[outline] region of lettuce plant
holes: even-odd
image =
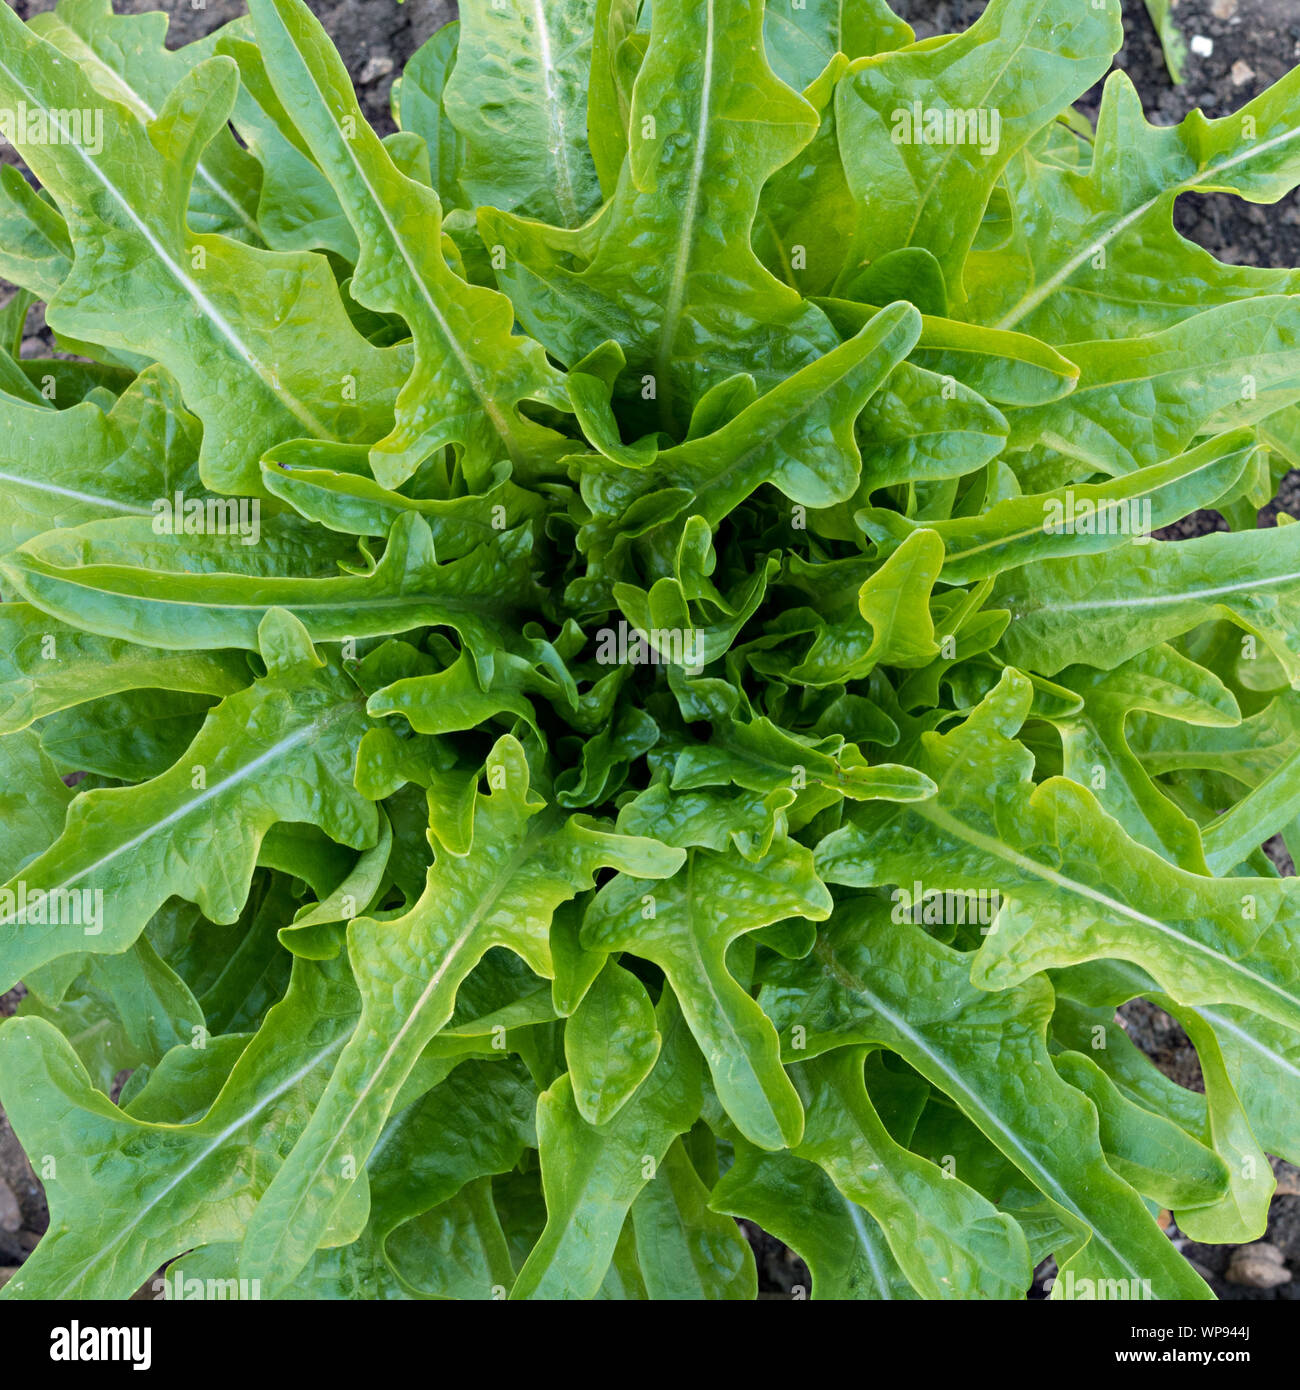
[[[1022,1297],[1049,1255],[1059,1297],[1208,1297],[1160,1226],[1164,1209],[1196,1241],[1248,1242],[1264,1232],[1275,1153],[1300,1162],[1300,898],[1262,846],[1300,831],[1300,530],[1255,520],[1300,449],[1300,271],[1227,266],[1176,234],[1171,210],[1185,191],[1274,203],[1300,181],[1300,79],[1293,74],[1232,117],[1153,128],[1122,73],[1107,78],[1096,129],[1071,104],[1104,76],[1122,39],[1117,0],[995,0],[966,34],[922,42],[879,0],[472,1],[412,59],[394,96],[399,133],[380,139],[365,122],[341,60],[302,0],[250,0],[251,15],[184,50],[166,51],[162,16],[114,16],[108,0],[68,0],[26,25],[0,7],[0,110],[37,188],[7,167],[0,178],[0,273],[22,289],[5,313],[0,371],[0,757],[3,767],[0,987],[30,991],[0,1035],[0,1097],[49,1194],[53,1223],[5,1297],[125,1297],[154,1277],[172,1297],[753,1298],[756,1266],[735,1217],[767,1229],[804,1257],[818,1298]],[[1174,1014],[1198,1049],[1204,1094],[1170,1082],[1130,1042],[1115,1010],[1142,997]],[[67,358],[18,361],[24,312],[39,299]],[[1208,507],[1229,529],[1176,543],[1151,533]]]

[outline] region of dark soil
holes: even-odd
[[[1295,0],[1175,0],[1175,15],[1188,43],[1197,35],[1213,44],[1208,56],[1188,51],[1181,85],[1172,83],[1161,47],[1142,0],[1123,0],[1126,40],[1113,65],[1128,74],[1141,94],[1148,120],[1159,125],[1175,125],[1197,106],[1214,119],[1233,113],[1300,63],[1300,7]],[[1186,195],[1178,201],[1174,219],[1180,232],[1227,263],[1275,267],[1300,265],[1300,195],[1297,191],[1273,206],[1252,205],[1229,195]],[[1186,1033],[1167,1014],[1142,1000],[1121,1009],[1121,1020],[1134,1041],[1172,1079],[1192,1090],[1203,1091],[1199,1061]],[[1222,1278],[1237,1247],[1196,1245],[1183,1239],[1171,1223],[1170,1234],[1222,1299],[1300,1299],[1300,1278],[1275,1289],[1248,1288]],[[965,28],[982,14],[988,0],[895,0],[892,7],[923,37]],[[1300,1276],[1300,1195],[1280,1194],[1274,1198],[1266,1240],[1283,1251],[1288,1266]],[[1261,513],[1261,524],[1275,524],[1278,509],[1300,516],[1300,470],[1283,479],[1276,501]],[[1227,527],[1217,513],[1199,512],[1161,533],[1167,538],[1183,538]],[[1078,104],[1094,121],[1102,91],[1099,84]],[[1283,873],[1295,872],[1279,840],[1268,846]],[[1289,1175],[1278,1186],[1298,1186]],[[1296,1171],[1281,1163],[1284,1174]]]
[[[1187,39],[1197,35],[1213,44],[1210,54],[1188,53],[1183,85],[1173,85],[1142,0],[1124,0],[1126,42],[1115,63],[1134,79],[1152,123],[1173,125],[1198,105],[1213,118],[1232,113],[1300,62],[1300,4],[1295,0],[1176,0],[1175,14]],[[382,134],[394,129],[388,105],[392,83],[416,48],[457,11],[452,0],[311,0],[311,5],[343,53],[368,118]],[[1229,263],[1263,266],[1300,265],[1300,195],[1292,195],[1273,207],[1254,206],[1224,194],[1180,198],[1175,217],[1180,231]],[[13,1194],[19,1210],[19,1230],[0,1229],[0,1284],[30,1250],[49,1219],[39,1183],[0,1110],[0,1187]],[[1137,1044],[1174,1080],[1194,1090],[1203,1090],[1197,1054],[1174,1019],[1140,1000],[1122,1010],[1124,1025]],[[168,43],[174,47],[203,36],[244,12],[242,0],[113,0],[118,12],[137,13],[165,8],[171,16]],[[806,1297],[810,1281],[804,1264],[784,1246],[749,1223],[742,1223],[758,1260],[763,1298]],[[1274,1289],[1249,1288],[1223,1279],[1237,1248],[1194,1245],[1169,1226],[1171,1236],[1222,1299],[1300,1299],[1300,1279]],[[1282,1251],[1290,1268],[1300,1273],[1300,1171],[1275,1161],[1280,1181],[1265,1239]],[[913,25],[919,37],[964,29],[982,13],[988,0],[893,0],[895,10]],[[1300,516],[1300,472],[1284,479],[1277,501],[1260,517],[1270,525],[1278,507]],[[1213,513],[1198,513],[1175,528],[1178,535],[1199,535],[1222,524]],[[21,18],[54,8],[55,0],[9,0]],[[22,988],[0,996],[0,1018],[14,1011]],[[48,343],[38,305],[27,331]],[[1094,118],[1101,92],[1098,86],[1079,105]],[[0,1219],[6,1209],[6,1192],[0,1189]]]
[[[48,1212],[43,1191],[2,1110],[0,1110],[0,1284],[4,1283],[12,1269],[24,1260],[48,1225]],[[9,1016],[25,992],[21,987],[0,995],[0,1018]]]
[[[1195,107],[1216,118],[1229,115],[1285,75],[1300,59],[1300,7],[1292,0],[1176,0],[1174,12],[1185,37],[1199,36],[1213,42],[1209,56],[1188,53],[1182,85],[1171,82],[1157,36],[1141,0],[1123,0],[1126,40],[1113,65],[1129,74],[1142,96],[1148,120],[1159,125],[1175,125]],[[1272,208],[1249,204],[1228,195],[1189,195],[1179,200],[1175,221],[1180,231],[1228,263],[1258,266],[1294,266],[1300,264],[1300,196],[1297,192]],[[894,8],[923,37],[965,28],[982,14],[988,0],[895,0]],[[1078,104],[1094,119],[1101,94],[1100,84]]]
[[[389,107],[390,89],[414,51],[457,12],[454,0],[346,0],[311,0],[311,8],[333,38],[347,63],[367,118],[382,135],[395,130]],[[176,48],[202,37],[246,12],[242,0],[207,0],[199,7],[187,0],[113,0],[118,13],[140,13],[163,10],[170,15],[168,46]],[[55,9],[55,0],[9,0],[21,18]]]

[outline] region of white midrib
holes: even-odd
[[[147,516],[152,515],[152,508],[124,503],[117,500],[63,487],[38,479],[11,474],[0,471],[0,483],[9,484],[17,488],[46,493],[93,505],[108,511],[125,514]]]
[[[714,0],[703,0],[706,16],[706,30],[702,82],[700,90],[700,112],[686,196],[682,209],[681,224],[665,306],[656,361],[656,376],[662,413],[666,413],[671,405],[671,394],[668,387],[678,324],[680,320],[700,198],[707,142],[714,76],[715,48],[715,19]]]
[[[333,437],[306,405],[275,384],[275,375],[242,340],[234,327],[162,244],[155,233],[142,219],[78,142],[68,142],[83,166],[131,222],[153,253],[220,336],[235,353],[255,374],[265,389],[277,399],[314,438],[327,439]],[[52,120],[51,112],[0,58],[0,72],[32,105]]]
[[[1068,612],[1104,609],[1141,608],[1164,606],[1220,597],[1233,593],[1254,591],[1300,580],[1300,571],[1168,594],[1145,594],[1139,597],[1127,598],[1084,600],[1051,604],[1051,611]]]
[[[844,1204],[848,1216],[878,1287],[882,1300],[894,1301],[888,1273],[883,1267],[876,1244],[876,1237],[867,1224],[867,1220],[872,1220],[862,1208],[835,1188]]]
[[[770,1098],[750,1059],[749,1053],[735,1027],[728,1008],[717,992],[711,972],[701,949],[699,937],[692,924],[697,912],[694,882],[694,854],[688,862],[685,891],[687,920],[684,933],[690,954],[697,966],[697,981],[704,983],[709,1001],[713,1004],[713,1018],[722,1022],[722,1034],[733,1042],[732,1056],[743,1060],[746,1072],[761,1097],[772,1125],[780,1133],[782,1128]],[[702,1033],[704,1021],[693,1008],[690,989],[675,990],[679,999],[685,1002],[683,1008],[696,1014]],[[722,1054],[727,1056],[727,1048],[722,1048]]]
[[[483,594],[466,597],[458,594],[404,593],[383,596],[349,595],[334,600],[307,596],[297,599],[287,596],[280,602],[241,603],[228,601],[212,601],[198,597],[141,594],[85,582],[85,576],[103,570],[127,569],[128,573],[136,572],[129,567],[107,565],[64,568],[37,560],[28,573],[78,589],[89,589],[101,595],[139,603],[192,609],[240,612],[262,612],[272,606],[284,607],[292,612],[363,609],[372,610],[426,606],[434,603],[443,611],[474,612],[483,608],[494,609],[497,600]],[[353,578],[372,579],[381,571],[377,570],[368,575],[318,579],[281,577],[282,582],[293,584],[320,584],[349,583]],[[177,579],[197,577],[185,572],[175,574]],[[72,579],[67,577],[70,572],[79,572],[84,578]],[[250,578],[243,575],[226,575],[221,577],[241,579]],[[509,596],[502,596],[501,601],[509,603]]]
[[[1068,894],[1083,898],[1120,917],[1147,927],[1206,957],[1232,974],[1246,978],[1286,1003],[1293,1017],[1300,1011],[1297,1000],[1280,986],[1264,978],[1232,958],[1170,927],[1124,902],[1045,866],[972,827],[931,803],[916,803],[916,810],[930,821],[994,858],[1002,860],[1032,877],[1048,883]]]
[[[1125,503],[1152,497],[1167,488],[1196,477],[1200,474],[1223,463],[1231,454],[1208,459],[1196,468],[1180,473],[1176,477],[1168,478],[1121,498],[1102,499],[1097,508],[1097,514],[1114,512]],[[1006,534],[965,549],[949,551],[944,562],[961,561],[988,551],[1042,534],[1043,529],[1041,524],[1015,532]]]
[[[270,747],[257,757],[206,789],[183,806],[174,810],[160,820],[152,823],[132,838],[120,843],[102,857],[46,891],[52,893],[67,889],[107,866],[125,854],[182,821],[233,787],[242,783],[295,747],[313,738],[320,732],[321,723],[313,721]]]
[[[899,246],[911,246],[913,237],[928,207],[934,191],[946,174],[949,166],[956,157],[960,148],[955,142],[945,148],[928,183],[921,192],[917,200],[912,223]],[[1031,27],[1027,25],[1023,37],[1007,54],[1004,62],[992,75],[984,90],[979,95],[978,106],[997,109],[999,103],[990,101],[993,92],[1007,74],[1013,62],[1024,48],[1032,48],[1030,41]],[[1040,0],[1034,12],[1035,21],[1041,15],[1047,0]],[[1009,159],[1009,155],[1001,162],[1004,167]]]
[[[1217,1030],[1221,1029],[1231,1033],[1239,1039],[1242,1044],[1280,1068],[1300,1080],[1300,1067],[1274,1050],[1269,1048],[1222,1014],[1217,1012],[1211,1007],[1197,1006],[1197,1012]]]
[[[805,45],[816,54],[816,70],[821,73],[837,52],[843,51],[843,22],[844,0],[838,0],[834,21],[833,35],[828,42],[822,42],[820,35],[811,34],[798,26],[782,5],[765,9],[764,20],[765,26],[770,23],[785,29],[795,42]]]
[[[887,374],[889,357],[882,360],[879,356],[890,344],[890,336],[872,342],[873,357],[844,353],[846,364],[833,378],[822,383],[816,395],[810,396],[793,413],[780,419],[772,419],[752,444],[745,448],[723,469],[708,475],[696,492],[697,501],[704,499],[724,486],[756,460],[762,457],[795,424],[807,420],[832,392],[840,388],[856,374],[868,368],[874,378],[874,387],[865,395],[868,400]],[[697,447],[712,436],[705,436],[701,439],[688,441],[680,446],[682,450],[703,453],[708,451]],[[744,417],[744,411],[722,431],[737,432],[735,428]],[[672,463],[666,469],[661,466],[660,476],[671,482]],[[640,495],[644,495],[652,489],[648,485]],[[813,365],[820,367],[824,364],[825,358]]]
[[[574,227],[580,220],[574,189],[574,178],[569,162],[566,117],[563,105],[557,98],[554,83],[555,69],[552,42],[546,18],[543,0],[532,0],[539,41],[539,56],[543,74],[544,98],[548,122],[553,138],[550,149],[558,180],[556,199],[568,227]]]
[[[1300,1080],[1300,1067],[1258,1040],[1220,1012],[1217,1005],[1196,1005],[1196,1012],[1217,1031],[1224,1030],[1233,1034],[1249,1049]],[[1120,967],[1120,973],[1133,984],[1132,998],[1150,993],[1153,988],[1158,988],[1143,969],[1132,962],[1116,962]]]
[[[131,1219],[111,1242],[79,1264],[65,1285],[65,1296],[70,1296],[81,1277],[115,1251],[139,1226],[147,1215],[229,1139],[300,1082],[342,1047],[349,1035],[345,1032],[319,1052],[250,1108],[243,1112],[222,1130],[161,1188],[135,1210]],[[170,1125],[156,1127],[182,1133],[185,1126]]]
[[[380,198],[353,148],[353,142],[343,134],[331,105],[320,88],[313,73],[281,22],[285,41],[297,60],[300,70],[317,98],[320,109],[329,117],[339,143],[374,209],[379,215],[390,241],[406,268],[408,282],[420,298],[477,399],[514,461],[520,462],[520,449],[505,413],[485,384],[472,359],[465,351],[430,291],[428,283],[416,264],[405,239],[399,232],[384,200]]]
[[[115,70],[88,46],[86,51],[88,65],[92,65],[106,73],[114,86],[126,100],[126,104],[147,122],[151,123],[157,119],[157,112],[136,88],[129,83],[123,74]],[[261,242],[260,229],[235,197],[208,168],[201,157],[196,165],[196,172],[204,182],[230,209],[241,223]]]
[[[1190,177],[1172,189],[1165,189],[1122,216],[1102,235],[1090,241],[1086,247],[1065,263],[1036,289],[1024,297],[993,326],[999,329],[1009,329],[1038,307],[1079,269],[1096,255],[1097,250],[1107,245],[1145,215],[1171,192],[1185,192],[1300,136],[1300,125],[1270,138]]]
[[[734,741],[724,738],[718,742],[717,746],[732,756],[762,771],[780,773],[783,778],[788,777],[789,765],[764,756]],[[868,768],[861,769],[845,768],[835,756],[823,754],[833,765],[831,772],[826,775],[812,775],[809,779],[814,786],[837,787],[842,785],[847,772],[873,770]],[[816,754],[818,750],[810,749],[810,753]]]
[[[510,859],[493,878],[493,886],[479,900],[460,931],[443,952],[441,960],[382,1055],[368,1070],[366,1078],[354,1093],[351,1105],[335,1128],[332,1137],[317,1160],[297,1180],[297,1195],[280,1227],[285,1231],[311,1195],[315,1182],[328,1163],[337,1146],[348,1137],[348,1127],[384,1077],[394,1057],[451,968],[460,960],[462,951],[510,885],[520,866],[529,859],[553,823],[544,816],[541,823],[533,826]],[[331,1078],[331,1085],[317,1113],[322,1113],[336,1078]]]
[[[1230,809],[1201,828],[1208,866],[1214,874],[1228,875],[1237,863],[1269,837],[1273,824],[1288,824],[1292,818],[1288,810],[1278,810],[1276,799],[1280,793],[1284,798],[1282,805],[1288,808],[1293,804],[1291,788],[1300,791],[1297,773],[1300,768],[1300,752],[1285,758],[1260,782]]]
[[[970,1111],[982,1117],[986,1134],[991,1129],[1003,1137],[1002,1152],[1019,1155],[1017,1163],[1044,1192],[1089,1229],[1092,1239],[1105,1248],[1126,1269],[1135,1275],[1139,1272],[1083,1213],[1053,1175],[1005,1122],[985,1105],[981,1097],[970,1089],[957,1071],[896,1013],[892,1010],[855,975],[844,972],[854,991],[927,1058],[945,1079],[944,1089],[951,1095],[964,1097]],[[819,951],[822,961],[838,974],[841,969],[832,952],[830,961]]]
[[[1188,364],[1182,356],[1173,356],[1172,365],[1163,370],[1137,373],[1127,376],[1115,376],[1100,380],[1090,381],[1088,385],[1071,393],[1066,399],[1079,400],[1094,395],[1116,394],[1123,387],[1150,385],[1172,379],[1186,379],[1189,374]],[[1236,363],[1269,365],[1267,359],[1276,356],[1289,358],[1295,350],[1285,345],[1261,350],[1233,359]],[[1279,315],[1293,308],[1295,297],[1278,295],[1270,298],[1285,301],[1282,305],[1274,309],[1269,317],[1270,326],[1274,326]],[[1140,339],[1120,339],[1106,342],[1107,347],[1143,341]],[[1187,325],[1187,320],[1162,331],[1171,333]],[[1231,305],[1215,305],[1213,309],[1229,309]],[[1106,466],[1113,469],[1113,461]],[[1047,438],[1047,431],[1043,431],[1043,437]]]

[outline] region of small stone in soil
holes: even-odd
[[[1277,1182],[1275,1196],[1300,1196],[1300,1168],[1282,1160],[1277,1160],[1275,1164],[1275,1170]]]
[[[394,65],[392,58],[385,55],[373,55],[368,59],[361,72],[358,79],[359,85],[369,85],[386,76],[393,71]]]
[[[10,1187],[4,1180],[0,1178],[0,1230],[8,1232],[16,1232],[22,1227],[22,1218],[18,1202]]]
[[[1237,1249],[1233,1254],[1225,1275],[1226,1281],[1241,1286],[1259,1288],[1273,1288],[1291,1282],[1291,1273],[1284,1263],[1284,1256],[1281,1250],[1267,1242],[1258,1242]]]
[[[1214,50],[1214,43],[1211,38],[1201,35],[1194,35],[1190,41],[1191,51],[1199,57],[1210,57]]]
[[[1245,60],[1238,60],[1233,64],[1230,75],[1232,83],[1236,86],[1245,86],[1254,80],[1256,75],[1254,69]]]

